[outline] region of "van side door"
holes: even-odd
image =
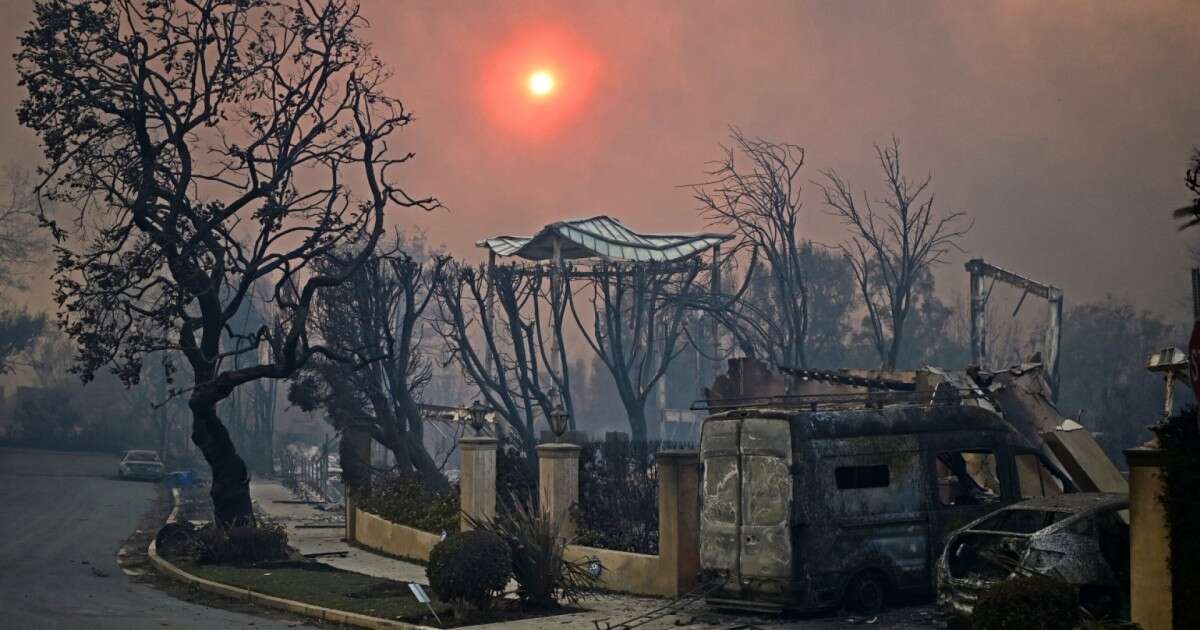
[[[1007,477],[1003,458],[1009,456],[1007,449],[991,440],[982,439],[971,441],[930,439],[923,449],[926,458],[929,490],[931,564],[941,552],[948,535],[972,521],[996,510],[1011,502],[1012,489],[1002,487],[1002,479]]]
[[[822,558],[813,558],[809,566],[816,580],[824,586],[837,588],[839,593],[847,582],[863,571],[872,570],[884,573],[892,584],[902,589],[916,584],[921,591],[929,582],[928,518],[924,511],[924,468],[916,435],[890,435],[845,438],[814,441],[814,447],[821,457],[818,472],[834,521],[820,525],[832,534],[822,546]]]

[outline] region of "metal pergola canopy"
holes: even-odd
[[[686,259],[717,246],[733,237],[729,234],[708,233],[696,234],[641,234],[633,231],[615,219],[602,215],[590,218],[559,221],[545,226],[533,236],[499,236],[478,241],[477,246],[489,249],[494,255],[502,257],[519,257],[533,261],[554,261],[556,250],[562,260],[589,258],[636,262],[676,261]]]

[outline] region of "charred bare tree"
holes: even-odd
[[[19,268],[44,260],[45,233],[38,226],[39,209],[33,175],[28,169],[16,164],[10,164],[2,170],[5,189],[0,206],[0,290],[27,288]]]
[[[57,244],[56,293],[62,327],[81,346],[77,370],[85,382],[107,365],[128,385],[137,382],[147,353],[178,349],[191,367],[192,439],[212,469],[211,495],[217,524],[253,522],[246,467],[217,411],[217,404],[243,383],[291,377],[314,356],[349,360],[308,339],[311,305],[321,291],[338,285],[371,256],[384,231],[384,214],[389,205],[431,207],[433,200],[411,198],[390,177],[412,154],[394,153],[394,134],[411,121],[400,102],[380,90],[389,73],[358,33],[367,23],[351,1],[196,0],[191,2],[40,0],[15,56],[21,83],[29,93],[17,109],[20,122],[40,135],[47,163],[37,190],[47,199],[78,210],[74,234],[51,222]],[[258,331],[256,342],[233,349],[222,346],[222,334],[258,281],[270,282],[279,325]],[[312,261],[338,248],[356,252],[336,275],[314,271]],[[266,345],[268,359],[234,369],[230,357],[237,352],[256,355]]]
[[[711,164],[708,181],[691,187],[703,217],[713,223],[728,226],[740,237],[738,244],[729,254],[736,256],[740,251],[751,250],[756,258],[748,266],[742,290],[734,291],[736,299],[716,295],[716,301],[709,300],[706,309],[725,324],[750,356],[759,356],[778,366],[808,366],[806,350],[810,316],[809,289],[803,262],[803,253],[796,236],[802,188],[798,178],[805,159],[804,149],[796,145],[746,137],[738,128],[731,130],[732,145],[724,148],[724,156]]]
[[[626,412],[633,440],[640,443],[647,440],[646,400],[656,385],[664,376],[671,363],[687,345],[683,340],[685,320],[693,300],[688,299],[702,268],[699,260],[678,262],[599,263],[588,271],[592,325],[590,333],[572,298],[570,305],[573,316],[583,335],[612,376]]]
[[[362,431],[394,454],[396,470],[416,473],[429,482],[445,484],[440,468],[424,447],[424,422],[419,405],[420,393],[432,376],[432,361],[421,351],[424,313],[434,299],[446,259],[438,256],[423,264],[398,248],[398,243],[360,267],[342,285],[325,291],[317,302],[314,315],[315,330],[326,344],[363,366],[352,371],[340,362],[318,359],[308,365],[305,377],[294,382],[288,396],[308,411],[321,402],[337,430],[344,432]],[[331,254],[316,265],[324,273],[336,273],[348,260]]]
[[[7,302],[5,293],[9,290],[21,291],[27,288],[20,269],[40,259],[38,252],[43,250],[44,233],[38,228],[38,212],[34,187],[29,171],[17,165],[9,165],[4,171],[3,178],[7,189],[0,204],[0,302]],[[31,313],[25,308],[2,307],[0,311],[0,374],[11,371],[13,362],[34,349],[38,341],[47,332],[46,317],[39,313]]]
[[[895,369],[905,339],[905,324],[913,307],[914,289],[931,266],[945,262],[945,255],[958,248],[957,241],[970,230],[971,225],[962,226],[965,212],[937,212],[934,207],[934,194],[928,191],[931,175],[919,181],[911,181],[902,173],[899,140],[894,137],[888,146],[874,146],[887,191],[882,199],[874,201],[864,192],[861,207],[857,204],[849,182],[832,170],[822,172],[826,181],[818,184],[831,213],[850,229],[852,237],[841,247],[853,269],[860,294],[866,306],[871,339],[884,369]]]
[[[534,424],[537,417],[546,418],[560,397],[568,405],[571,399],[565,350],[562,346],[562,310],[552,305],[548,322],[542,301],[550,278],[550,270],[543,266],[489,265],[477,267],[455,264],[449,266],[439,293],[438,329],[449,349],[452,360],[456,361],[490,407],[515,433],[523,449],[531,456],[536,442]],[[558,339],[558,348],[547,349],[551,339]]]

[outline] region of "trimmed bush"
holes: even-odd
[[[439,599],[449,602],[464,602],[484,610],[492,598],[503,590],[507,584],[512,570],[512,561],[509,547],[503,539],[493,533],[485,531],[467,531],[450,536],[432,549],[426,572],[432,588]]]
[[[457,532],[460,506],[458,489],[448,485],[444,488],[431,489],[417,475],[410,473],[394,473],[383,476],[375,481],[369,494],[355,494],[354,499],[357,507],[391,522],[401,524],[432,533]]]
[[[1079,597],[1076,588],[1064,582],[1043,576],[1031,576],[1011,579],[995,584],[981,594],[971,617],[972,630],[1073,630],[1081,621]]]

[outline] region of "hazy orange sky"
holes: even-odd
[[[962,244],[973,255],[1064,288],[1068,304],[1115,293],[1172,316],[1187,313],[1189,241],[1177,233],[1168,212],[1189,200],[1181,180],[1192,147],[1200,145],[1199,11],[1189,2],[492,2],[411,2],[367,0],[362,3],[378,53],[396,69],[391,89],[418,117],[405,136],[417,156],[403,178],[413,193],[437,195],[449,209],[426,216],[398,211],[396,221],[428,230],[431,240],[460,255],[477,256],[474,240],[499,233],[527,233],[554,219],[607,213],[642,231],[692,231],[704,229],[684,184],[697,182],[733,124],[751,134],[806,147],[809,180],[834,167],[860,189],[879,190],[871,143],[899,135],[910,175],[931,174],[940,207],[968,211],[976,226]],[[18,126],[11,112],[23,94],[7,61],[0,72],[0,143],[6,158],[27,161],[38,152],[31,134]],[[504,78],[547,49],[556,71],[557,90],[540,110]],[[808,186],[801,236],[834,245],[847,237]],[[26,1],[8,0],[0,10],[0,39],[10,54],[32,11]],[[963,254],[939,274],[943,288],[966,292]]]

